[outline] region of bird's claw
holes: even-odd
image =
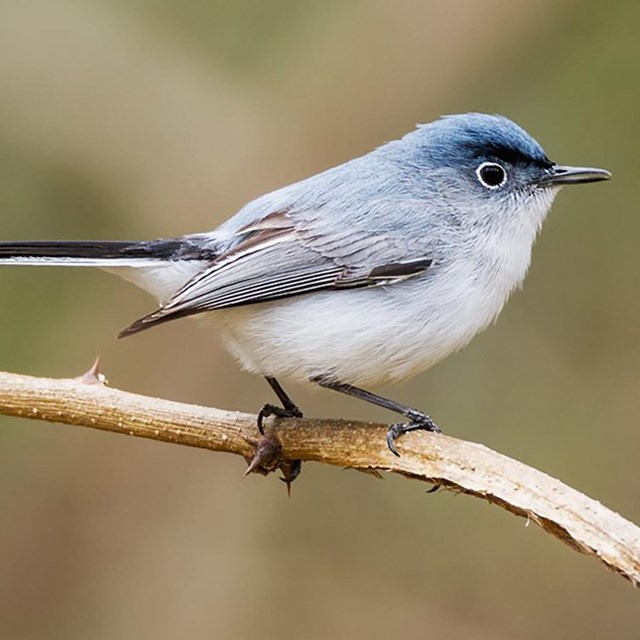
[[[302,418],[303,416],[302,412],[298,409],[294,407],[290,408],[284,408],[280,406],[268,403],[267,402],[260,410],[257,417],[257,425],[258,429],[262,435],[265,435],[264,426],[264,419],[273,416],[281,418]]]
[[[405,423],[394,423],[389,426],[386,437],[388,447],[391,452],[398,457],[401,457],[395,446],[395,441],[404,434],[412,431],[423,430],[434,433],[443,433],[440,428],[430,417],[425,414],[416,414],[411,422]]]

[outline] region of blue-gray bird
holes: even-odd
[[[216,322],[223,343],[245,369],[265,376],[282,405],[265,405],[259,414],[258,427],[266,416],[302,416],[301,412],[277,381],[279,377],[311,382],[362,399],[403,415],[407,422],[390,426],[386,441],[395,454],[394,439],[413,429],[440,430],[428,415],[360,388],[404,380],[426,369],[463,346],[496,319],[512,291],[522,283],[530,261],[533,242],[561,186],[609,179],[610,173],[602,169],[561,166],[550,161],[539,144],[511,120],[498,115],[468,114],[443,117],[367,154],[252,201],[212,232],[148,241],[37,241],[0,243],[1,264],[97,266],[116,273],[158,297],[160,308],[125,328],[119,336],[127,336],[171,320],[206,313]]]

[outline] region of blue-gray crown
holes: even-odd
[[[511,164],[530,164],[546,168],[553,166],[540,145],[520,127],[504,116],[475,113],[446,116],[427,125],[419,125],[417,129],[406,136],[405,140],[417,143],[432,162],[447,166],[463,164],[482,158],[490,158],[499,159]]]

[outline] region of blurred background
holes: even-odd
[[[526,127],[557,162],[607,167],[616,176],[612,183],[565,189],[536,245],[531,273],[497,323],[465,350],[409,383],[382,390],[400,401],[428,410],[450,435],[477,441],[540,468],[639,523],[640,305],[638,274],[638,186],[640,3],[556,0],[415,1],[407,0],[182,0],[4,1],[0,6],[0,213],[2,239],[162,237],[211,229],[253,197],[356,156],[442,114],[475,110],[504,113]],[[637,639],[640,626],[638,595],[629,584],[530,525],[480,501],[443,492],[426,496],[425,485],[390,476],[382,482],[352,471],[307,464],[289,499],[276,476],[243,478],[240,458],[82,429],[2,418],[0,434],[0,637],[27,639],[367,637],[524,638],[561,637]],[[3,268],[0,272],[0,369],[60,378],[83,373],[99,353],[111,385],[131,391],[236,410],[255,411],[272,396],[264,381],[243,373],[218,346],[215,334],[182,320],[122,342],[114,338],[117,331],[155,306],[142,291],[97,270]],[[391,415],[335,394],[289,388],[308,416],[339,416],[384,421]]]

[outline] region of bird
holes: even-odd
[[[371,392],[368,388],[403,381],[429,368],[461,348],[496,319],[513,291],[521,285],[530,263],[533,244],[559,190],[564,186],[607,180],[612,175],[604,169],[559,165],[549,159],[540,144],[512,120],[500,115],[469,113],[441,117],[361,156],[253,200],[213,231],[161,239],[134,241],[1,241],[0,264],[94,266],[117,274],[155,296],[160,306],[119,332],[122,338],[179,318],[208,314],[226,347],[244,369],[264,377],[281,404],[266,403],[258,413],[257,426],[264,435],[263,420],[268,417],[302,417],[302,412],[280,384],[280,379],[312,383],[377,405],[401,415],[403,421],[388,426],[387,447],[397,456],[396,440],[403,434],[418,429],[441,432],[429,414]]]

